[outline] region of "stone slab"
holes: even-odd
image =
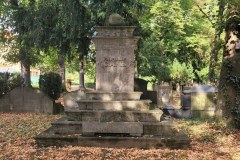
[[[178,134],[178,130],[174,127],[173,123],[169,121],[163,121],[161,122],[153,122],[143,123],[143,131],[144,131],[143,135],[160,136],[166,137],[164,136],[176,136],[174,135]]]
[[[86,96],[88,100],[103,100],[107,101],[116,100],[116,101],[121,100],[140,100],[140,96],[142,95],[142,92],[114,92],[116,93],[112,92],[99,92],[93,91],[91,92],[86,92]]]
[[[77,108],[80,110],[104,110],[121,111],[125,110],[128,111],[148,111],[150,107],[150,102],[152,101],[146,100],[140,100],[134,101],[136,100],[128,101],[111,101],[93,100],[82,100],[77,102],[79,107]]]
[[[113,148],[131,148],[152,149],[167,149],[165,148],[174,149],[188,149],[190,146],[190,142],[191,142],[187,135],[180,133],[174,136],[169,137],[155,136],[132,137],[114,137],[110,136],[102,137],[86,137],[79,135],[70,135],[72,136],[66,135],[58,135],[50,134],[46,132],[44,132],[39,135],[35,137],[37,145],[40,147],[56,146],[60,147],[69,145],[73,146],[94,147],[99,147],[104,148],[108,147]]]
[[[62,118],[61,118],[55,122],[51,123],[52,125],[50,129],[49,127],[49,131],[51,131],[51,133],[63,135],[70,134],[81,134],[82,132],[82,122],[76,121],[69,121],[64,117]]]
[[[93,111],[89,110],[73,111],[65,111],[65,113],[67,116],[68,120],[73,121],[78,121],[89,122],[93,121],[102,122],[159,122],[161,117],[163,113],[161,110],[157,109],[155,110],[145,111],[139,112],[141,111]]]
[[[191,93],[191,110],[210,110],[215,109],[217,100],[217,94],[215,93]]]
[[[0,112],[10,112],[11,110],[11,106],[10,108],[11,105],[10,100],[8,95],[4,95],[4,96],[0,98]]]
[[[18,87],[14,89],[11,92],[0,99],[0,111],[8,112],[26,112],[45,113],[52,114],[53,112],[53,100],[39,90],[38,89],[34,89],[30,87]]]
[[[98,122],[83,122],[82,125],[82,134],[85,135],[100,133],[111,134],[113,133],[118,134],[128,134],[134,136],[141,136],[143,133],[143,124],[136,122],[104,122],[106,123]]]

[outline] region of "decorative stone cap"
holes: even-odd
[[[136,27],[134,26],[98,26],[100,27],[96,27],[97,34],[96,37],[133,37],[133,33]]]
[[[110,26],[124,26],[125,25],[125,21],[123,17],[116,13],[113,14],[109,16],[109,20],[108,21]]]

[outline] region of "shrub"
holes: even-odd
[[[6,72],[4,73],[0,73],[0,97],[1,97],[6,94],[8,93],[13,89],[22,85],[23,84],[23,80],[20,74],[21,73],[10,73]]]
[[[59,98],[62,90],[62,86],[61,77],[59,74],[52,72],[48,72],[42,75],[40,75],[39,82],[39,87],[41,91],[45,93],[50,97],[55,100]]]
[[[183,84],[193,79],[194,78],[193,67],[190,65],[184,64],[186,63],[181,63],[176,59],[174,59],[173,63],[170,67],[170,71],[171,71],[170,77],[176,82]]]

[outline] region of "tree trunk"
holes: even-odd
[[[219,4],[218,17],[217,23],[215,27],[215,35],[213,43],[213,47],[212,47],[210,60],[209,73],[209,81],[212,83],[216,83],[216,75],[215,71],[217,64],[218,59],[219,51],[221,48],[221,34],[223,31],[222,22],[223,24],[223,16],[224,8],[224,4]]]
[[[84,56],[81,52],[79,55],[79,88],[81,89],[85,89],[84,80]]]
[[[228,124],[233,124],[239,127],[240,127],[240,75],[240,53],[239,49],[236,49],[237,44],[239,43],[240,31],[239,23],[239,19],[230,18],[229,19],[230,15],[228,15],[228,21],[226,25],[226,37],[225,48],[223,57],[223,61],[221,71],[219,87],[218,99],[216,109],[216,119],[219,120],[226,119]],[[233,13],[235,12],[230,12],[229,8],[229,13]],[[233,17],[235,16],[230,16]]]
[[[59,65],[59,73],[61,77],[62,81],[62,86],[64,91],[66,89],[65,82],[65,54],[66,50],[65,46],[62,46],[61,49],[59,56],[59,61],[58,59]]]
[[[30,87],[31,86],[31,82],[30,69],[30,65],[24,64],[22,61],[21,63],[21,74],[24,81],[24,86],[26,87]]]

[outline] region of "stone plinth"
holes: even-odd
[[[73,121],[77,121],[96,122],[160,122],[160,118],[162,115],[163,114],[162,111],[157,109],[158,110],[144,111],[103,111],[85,110],[76,111],[76,110],[71,111],[67,111],[65,112],[67,116],[68,120]]]
[[[93,91],[90,91],[86,92],[86,95],[87,99],[92,100],[98,100],[113,101],[113,100],[117,101],[120,100],[118,101],[127,100],[139,100],[141,95],[142,95],[142,92],[107,92]]]
[[[128,27],[122,26],[112,26],[108,27],[97,27],[97,36],[93,37],[93,41],[96,47],[96,91],[123,92],[133,92],[134,86],[134,76],[135,58],[134,53],[139,38],[133,36],[133,32],[136,27],[126,26]]]

